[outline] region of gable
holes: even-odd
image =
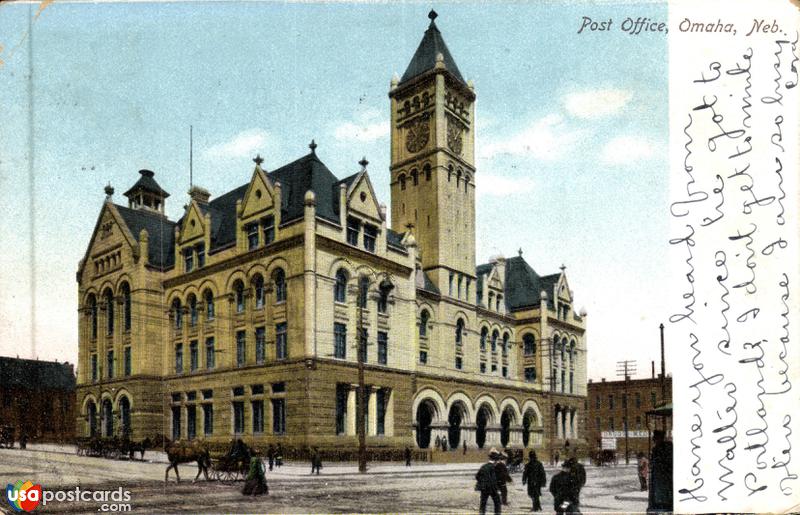
[[[380,222],[382,219],[378,202],[370,181],[366,172],[362,172],[356,181],[351,186],[348,196],[348,207],[351,210]]]
[[[253,176],[242,201],[242,211],[241,216],[243,219],[260,214],[272,208],[273,204],[274,191],[271,183],[264,172],[259,167],[254,171]]]
[[[566,279],[566,275],[562,274],[559,280],[556,285],[556,294],[558,298],[565,300],[568,302],[572,302],[572,297],[569,286]]]
[[[183,219],[180,235],[180,244],[185,243],[197,238],[203,237],[205,229],[204,217],[202,215],[195,201],[192,201],[189,206],[187,214]]]
[[[133,249],[135,254],[138,253],[138,243],[112,204],[104,203],[92,234],[85,254],[78,271],[78,280],[88,265],[90,271],[95,269],[94,265],[99,259],[104,259],[109,255],[114,254],[118,259],[118,254],[122,248]]]

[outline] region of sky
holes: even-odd
[[[126,204],[121,194],[138,179],[138,169],[149,168],[168,193],[167,212],[172,220],[181,217],[189,185],[189,125],[193,126],[193,178],[215,197],[249,181],[256,152],[270,171],[305,154],[313,137],[319,158],[340,178],[357,172],[362,155],[369,160],[369,173],[379,199],[389,205],[389,88],[392,74],[402,75],[427,27],[430,7],[439,13],[436,22],[463,76],[474,82],[476,94],[477,259],[480,264],[498,253],[511,258],[521,249],[526,260],[541,275],[556,273],[563,263],[578,309],[587,309],[589,378],[614,377],[617,360],[636,360],[640,376],[650,375],[650,360],[659,360],[659,325],[668,315],[664,294],[667,289],[667,50],[665,34],[630,35],[620,30],[577,34],[584,16],[621,23],[627,16],[667,20],[666,4],[566,3],[283,3],[271,2],[87,3],[0,4],[0,248],[0,355],[77,361],[77,271],[104,200],[103,186],[113,184],[117,203]]]

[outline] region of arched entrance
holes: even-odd
[[[417,418],[417,435],[416,435],[418,447],[422,449],[430,447],[431,433],[431,424],[434,418],[435,409],[431,401],[426,400],[420,403],[417,409],[416,420]]]
[[[466,409],[462,403],[458,402],[451,406],[448,416],[448,421],[449,425],[448,430],[448,444],[451,449],[457,449],[461,442],[461,428],[465,420]]]
[[[484,403],[478,410],[476,418],[476,443],[478,448],[482,449],[486,442],[486,429],[491,419],[491,411]]]
[[[90,401],[87,406],[87,412],[89,428],[89,436],[93,437],[97,435],[97,407],[94,401]]]
[[[112,404],[110,399],[105,399],[102,404],[102,432],[103,436],[108,437],[114,437],[113,418],[113,411]]]
[[[509,443],[510,439],[510,429],[511,425],[514,421],[514,414],[512,408],[506,408],[503,412],[501,416],[501,431],[500,438],[502,447],[507,447]]]
[[[530,440],[530,434],[531,428],[536,426],[536,418],[535,413],[531,410],[527,410],[524,415],[522,424],[523,428],[523,435],[522,433],[523,445],[524,447],[528,447]]]
[[[130,407],[130,402],[127,396],[122,396],[119,402],[119,405],[121,421],[121,433],[124,438],[129,438],[131,434]]]

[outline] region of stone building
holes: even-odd
[[[48,441],[67,442],[73,440],[75,433],[75,396],[76,382],[73,366],[69,363],[0,357],[0,426],[13,426],[17,441],[23,433],[32,441]]]
[[[312,140],[309,153],[290,163],[268,169],[257,156],[249,181],[213,199],[204,189],[193,188],[183,216],[175,222],[165,216],[166,193],[147,169],[126,193],[127,205],[115,204],[110,186],[78,274],[80,308],[78,433],[130,431],[134,438],[163,434],[176,438],[203,438],[223,442],[239,435],[259,445],[279,441],[296,447],[352,448],[356,445],[357,337],[366,341],[367,444],[372,448],[426,447],[446,436],[451,447],[498,445],[541,447],[559,445],[566,438],[583,443],[586,360],[585,314],[576,314],[564,266],[559,273],[539,276],[521,255],[475,265],[475,229],[474,85],[464,80],[431,16],[431,22],[403,77],[392,79],[389,94],[391,114],[391,223],[386,208],[375,196],[366,159],[341,180],[324,165]]]
[[[630,379],[626,387],[625,380],[607,381],[603,379],[599,382],[589,380],[587,398],[587,418],[586,439],[590,449],[594,451],[600,448],[602,438],[616,439],[617,455],[624,458],[625,446],[624,436],[626,420],[628,424],[628,444],[630,457],[634,458],[639,451],[648,455],[648,438],[652,436],[652,431],[656,429],[664,429],[671,433],[671,419],[651,418],[649,426],[646,413],[658,407],[672,402],[672,378],[668,374],[663,382],[664,392],[662,396],[662,386],[661,375],[656,376],[654,372],[650,378]]]

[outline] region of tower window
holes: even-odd
[[[406,189],[406,176],[401,174],[399,177],[400,188],[401,190],[402,191]]]
[[[415,168],[411,173],[413,184],[415,186],[417,186],[419,182],[418,179],[418,172]]]
[[[425,165],[424,170],[426,181],[430,181],[431,179],[431,169],[430,165]]]
[[[275,301],[278,303],[285,302],[287,299],[287,289],[285,273],[280,267],[274,271],[273,277],[275,286]]]

